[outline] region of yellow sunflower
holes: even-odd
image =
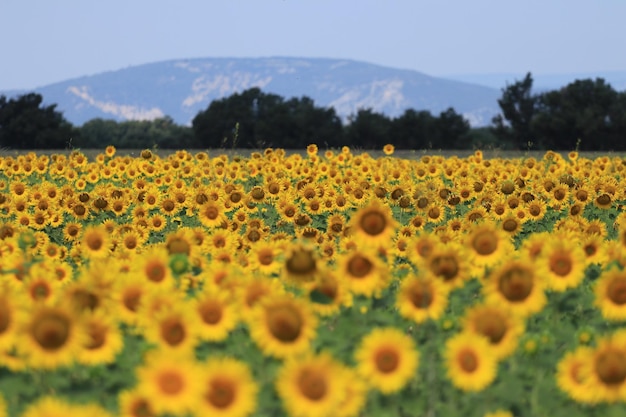
[[[599,340],[597,346],[591,354],[591,360],[584,362],[581,370],[583,377],[589,381],[592,401],[613,403],[626,400],[626,333],[622,330]]]
[[[71,364],[86,341],[86,333],[77,318],[66,309],[59,307],[41,305],[34,308],[20,333],[21,339],[16,345],[19,350],[27,359],[30,366],[34,368],[41,368],[52,369]]]
[[[361,378],[359,376],[355,369],[342,366],[343,378],[347,382],[345,386],[345,395],[343,399],[335,409],[334,414],[337,417],[355,417],[359,416],[366,402],[369,389],[367,382]]]
[[[113,363],[117,355],[122,349],[124,344],[122,332],[115,320],[101,312],[83,314],[83,320],[88,338],[82,348],[77,357],[77,362],[88,365]]]
[[[229,358],[210,358],[202,367],[200,381],[203,390],[197,410],[201,415],[231,417],[244,417],[252,414],[257,406],[257,395],[259,388],[253,377],[248,365],[235,359]]]
[[[199,318],[191,309],[189,304],[176,305],[165,306],[156,312],[150,317],[146,317],[143,321],[145,329],[143,333],[147,341],[156,344],[161,350],[181,355],[192,354],[195,347],[199,339]]]
[[[336,273],[341,277],[346,278],[351,292],[357,295],[361,295],[366,297],[377,296],[389,283],[389,275],[387,270],[374,251],[357,249],[339,256],[337,263]]]
[[[294,243],[286,248],[286,252],[284,256],[283,275],[288,282],[298,285],[306,286],[313,283],[320,267],[318,258],[314,248],[304,243]]]
[[[218,286],[214,285],[206,285],[203,290],[194,299],[193,304],[194,310],[199,318],[199,324],[197,328],[200,340],[213,341],[221,341],[227,338],[230,332],[236,327],[239,322],[239,315],[236,304],[232,303],[228,292],[220,291]]]
[[[595,287],[595,304],[598,308],[605,319],[613,321],[622,321],[626,320],[626,270],[613,268],[602,273],[600,277],[596,282]]]
[[[29,405],[21,415],[21,417],[33,417],[56,416],[72,416],[72,406],[61,399],[50,396],[45,396],[40,398],[34,403]]]
[[[572,352],[568,352],[558,363],[556,373],[556,381],[559,388],[571,398],[579,403],[594,403],[593,389],[588,378],[581,371],[587,364],[592,362],[593,356],[593,348],[585,346],[581,346]]]
[[[249,329],[251,337],[264,353],[279,358],[283,358],[304,352],[309,349],[311,341],[316,337],[317,318],[312,312],[308,304],[300,300],[286,294],[267,297],[260,301],[259,307],[252,311],[252,315],[249,321]]]
[[[92,258],[105,258],[110,254],[111,248],[111,242],[110,235],[103,226],[88,226],[83,232],[81,242],[81,250],[83,255]]]
[[[483,336],[468,332],[464,332],[452,337],[446,342],[444,354],[447,372],[447,376],[451,381],[454,386],[464,391],[482,391],[495,380],[497,373],[497,360],[487,339]]]
[[[157,417],[157,414],[154,410],[152,404],[153,400],[142,394],[136,389],[122,391],[118,396],[119,404],[119,417]]]
[[[339,312],[342,306],[348,307],[352,305],[353,299],[352,293],[349,291],[349,287],[346,278],[339,275],[334,271],[328,268],[324,268],[318,275],[318,277],[314,284],[309,288],[309,297],[311,301],[311,307],[316,313],[322,316],[328,316]]]
[[[520,257],[518,258],[509,258],[490,272],[482,288],[487,303],[505,307],[511,310],[516,316],[526,317],[542,310],[545,305],[547,300],[544,290],[544,285],[537,277],[533,263],[526,257]]]
[[[276,378],[276,389],[288,414],[294,417],[319,417],[333,415],[337,407],[340,406],[346,395],[346,386],[348,382],[343,378],[347,375],[343,372],[342,365],[328,354],[324,353],[315,356],[311,354],[291,358],[284,362]]]
[[[410,337],[398,329],[394,328],[376,328],[362,339],[355,353],[356,367],[357,371],[371,386],[385,394],[396,392],[406,386],[415,375],[418,367],[419,359],[419,354],[413,341]]]
[[[542,254],[537,261],[538,273],[542,275],[547,281],[548,288],[554,291],[561,292],[567,289],[577,287],[584,278],[585,274],[586,262],[584,253],[577,240],[568,239],[564,236],[554,235],[550,241],[546,244],[542,250]]]
[[[482,268],[487,267],[492,267],[502,259],[504,254],[511,253],[514,249],[511,239],[507,234],[497,227],[493,221],[485,221],[473,227],[470,232],[466,235],[465,246],[469,251],[473,265],[478,268],[476,272],[482,272]]]
[[[498,360],[504,359],[512,354],[517,347],[519,338],[524,332],[525,327],[524,323],[520,318],[513,316],[510,311],[494,305],[482,304],[471,307],[466,313],[462,322],[463,329],[470,332],[486,337],[492,349],[492,351]]]
[[[448,244],[437,246],[429,256],[425,260],[424,266],[436,277],[442,281],[449,289],[461,288],[470,277],[470,266],[467,259],[466,250],[459,244],[450,241]]]
[[[358,210],[353,216],[350,222],[355,237],[366,245],[383,246],[387,246],[395,234],[397,223],[393,218],[390,208],[373,200],[372,202]]]
[[[136,369],[136,375],[138,380],[137,393],[149,399],[156,414],[168,413],[179,415],[189,413],[197,409],[202,393],[203,388],[200,377],[202,373],[198,364],[191,360],[167,353],[156,351],[148,355],[144,365]]]
[[[429,319],[434,320],[438,320],[443,314],[448,304],[448,290],[444,283],[437,279],[432,274],[426,273],[415,276],[408,276],[403,279],[396,297],[396,305],[400,315],[417,323],[421,323]]]

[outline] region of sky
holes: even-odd
[[[624,52],[626,4],[624,0],[528,0],[522,1],[490,0],[134,0],[0,0],[0,90],[29,89],[73,78],[148,63],[174,59],[217,57],[319,57],[358,60],[390,67],[415,70],[436,76],[491,73],[544,74],[626,70],[626,56]]]

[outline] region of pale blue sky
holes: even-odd
[[[256,57],[279,56],[346,58],[400,68],[413,69],[437,76],[473,73],[525,73],[542,74],[626,70],[626,27],[626,0],[352,0],[105,0],[0,0],[0,90],[32,88],[67,79],[140,64],[172,59],[206,57]]]

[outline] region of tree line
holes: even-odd
[[[195,116],[190,126],[177,125],[170,116],[148,121],[117,121],[98,118],[88,121],[81,126],[72,126],[56,108],[56,104],[44,106],[42,96],[34,92],[9,99],[0,95],[0,147],[17,149],[102,148],[110,144],[120,149],[163,148],[177,149],[248,148],[268,148],[300,149],[313,142],[324,148],[347,146],[357,149],[381,149],[387,142],[399,149],[488,149],[619,150],[626,150],[626,92],[618,92],[602,79],[577,80],[560,89],[536,94],[532,92],[533,77],[529,72],[525,78],[505,87],[498,102],[501,113],[494,117],[490,126],[472,129],[468,121],[451,107],[435,116],[430,111],[407,109],[399,116],[392,118],[369,109],[360,109],[344,123],[333,108],[319,107],[308,96],[287,99],[275,94],[265,93],[258,88],[252,88],[212,102]]]

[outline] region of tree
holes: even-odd
[[[468,121],[465,119],[452,108],[448,108],[448,109],[440,113],[439,118],[435,120],[435,125],[437,133],[435,145],[439,148],[444,149],[467,149],[471,147],[471,143],[469,137],[470,126]]]
[[[78,134],[71,124],[65,120],[62,114],[55,110],[57,104],[42,106],[43,97],[39,94],[29,93],[9,100],[4,96],[0,96],[0,146],[22,149],[58,149],[67,147]]]
[[[496,116],[492,120],[493,126],[493,133],[502,141],[511,143],[515,148],[522,149],[526,149],[535,141],[531,129],[531,123],[534,116],[537,97],[531,94],[533,81],[530,71],[522,81],[516,81],[513,85],[508,85],[502,91],[502,97],[497,101],[502,113]]]
[[[533,121],[532,128],[536,135],[546,148],[561,150],[571,150],[577,148],[581,150],[611,150],[624,149],[623,141],[626,124],[624,118],[624,101],[616,91],[600,77],[595,80],[588,79],[577,80],[563,88],[545,93],[540,96],[538,102],[537,115]]]
[[[396,149],[431,149],[433,146],[433,140],[437,134],[436,119],[429,111],[417,111],[413,109],[407,109],[402,115],[392,120],[390,128],[390,138]]]
[[[366,149],[380,149],[386,144],[392,142],[390,136],[391,120],[384,115],[373,111],[372,109],[359,109],[356,115],[349,116],[349,123],[345,129],[345,135],[348,146]]]
[[[211,148],[229,147],[250,148],[278,147],[287,148],[301,148],[311,143],[327,144],[331,146],[339,143],[342,133],[341,121],[333,109],[315,107],[313,100],[307,97],[295,98],[285,101],[281,96],[263,93],[259,88],[252,88],[222,99],[213,101],[206,110],[198,113],[191,123],[195,138],[201,146]]]

